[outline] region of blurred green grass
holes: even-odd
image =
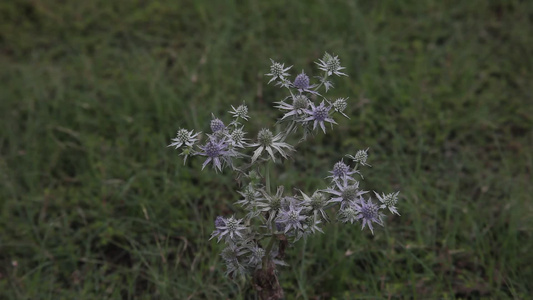
[[[281,271],[281,279],[289,299],[360,298],[512,298],[527,299],[533,288],[532,196],[533,106],[531,86],[533,82],[533,4],[529,1],[167,1],[1,1],[0,5],[0,299],[205,299],[248,298],[254,294],[244,284],[225,279],[219,256],[221,246],[208,240],[216,214],[235,212],[236,185],[231,175],[199,170],[199,160],[183,165],[178,153],[166,147],[180,126],[205,131],[211,112],[221,116],[230,106],[246,101],[253,115],[251,127],[255,129],[277,116],[271,105],[283,95],[266,80],[270,57],[310,72],[314,61],[326,51],[339,55],[350,77],[338,80],[332,95],[350,97],[349,120],[342,120],[331,135],[321,135],[299,146],[295,162],[278,169],[280,182],[307,190],[322,186],[329,167],[346,153],[370,146],[372,168],[365,173],[364,188],[388,192],[401,189],[400,216],[391,218],[373,236],[357,227],[328,225],[325,234],[298,245],[288,253],[291,266]]]

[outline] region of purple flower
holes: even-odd
[[[217,118],[213,118],[210,123],[210,127],[213,133],[215,133],[221,131],[225,129],[225,125],[224,124],[221,120]]]
[[[319,124],[325,134],[326,132],[324,122],[329,122],[333,124],[338,124],[330,117],[329,116],[330,106],[325,106],[324,101],[322,101],[320,105],[316,106],[312,103],[310,103],[312,109],[311,110],[307,109],[304,111],[310,116],[303,120],[306,121],[314,121],[313,128],[314,129],[316,129],[317,125]]]
[[[356,174],[354,173],[360,174],[360,172],[356,170],[351,170],[349,166],[347,165],[341,160],[335,164],[332,171],[329,172],[333,175],[331,175],[325,178],[331,178],[335,182],[341,180],[345,183],[348,179],[349,180],[355,181],[355,179],[349,175]]]
[[[302,221],[306,220],[306,216],[300,214],[304,207],[300,206],[296,206],[290,202],[288,210],[281,210],[277,219],[277,221],[285,226],[284,233],[286,233],[292,229],[303,229],[302,225]]]
[[[370,197],[366,203],[364,198],[361,198],[359,202],[353,203],[353,206],[357,212],[357,217],[355,218],[362,221],[362,228],[363,230],[367,224],[373,235],[373,229],[372,222],[383,226],[382,215],[379,211],[379,207],[371,201]]]
[[[310,81],[308,76],[305,74],[303,70],[302,69],[302,73],[298,74],[295,79],[293,84],[295,88],[299,89],[301,91],[305,90],[309,88]]]
[[[314,94],[318,94],[317,92],[312,90],[316,85],[312,85],[311,86],[309,77],[305,74],[303,70],[302,69],[302,73],[298,74],[292,84],[293,87],[297,89],[300,93],[304,92],[308,92]]]
[[[199,148],[204,151],[197,154],[208,157],[202,166],[202,171],[206,165],[212,162],[214,168],[220,171],[222,170],[222,166],[224,162],[231,165],[231,157],[237,156],[237,152],[228,150],[228,144],[225,139],[218,140],[210,135],[209,141],[203,146],[199,146]]]

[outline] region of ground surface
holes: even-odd
[[[271,105],[281,97],[279,89],[266,85],[270,57],[294,66],[294,71],[312,71],[314,61],[326,51],[338,54],[350,77],[339,80],[332,95],[350,96],[349,120],[343,120],[326,136],[321,134],[299,146],[295,161],[278,169],[278,176],[285,185],[307,190],[322,186],[329,167],[346,153],[370,146],[372,168],[365,172],[364,188],[390,192],[401,189],[400,217],[388,218],[384,228],[377,228],[374,236],[356,226],[327,225],[326,233],[288,250],[289,267],[282,270],[280,281],[290,299],[348,298],[385,299],[415,296],[419,299],[485,297],[496,299],[528,298],[533,289],[532,188],[533,148],[533,55],[533,2],[529,1],[112,1],[7,1],[0,2],[0,299],[202,299],[244,298],[254,294],[244,285],[226,279],[220,257],[221,245],[208,240],[216,214],[241,213],[232,203],[238,199],[235,182],[227,172],[200,171],[201,159],[183,166],[179,154],[166,146],[180,126],[206,131],[211,112],[219,115],[245,100],[250,106],[254,131],[278,115]]]

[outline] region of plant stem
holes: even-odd
[[[265,169],[266,187],[267,193],[270,194],[271,194],[270,177],[271,160],[269,160],[266,164]]]
[[[263,270],[267,270],[265,269],[267,268],[271,250],[272,250],[274,243],[276,239],[276,236],[273,234],[270,239],[265,251],[265,255],[263,258],[262,265],[263,263]]]

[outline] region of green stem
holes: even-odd
[[[270,240],[265,251],[265,255],[262,262],[263,264],[263,270],[266,270],[268,266],[268,261],[270,256],[270,252],[272,251],[273,246],[276,239],[276,235],[272,235]]]
[[[271,194],[270,178],[270,174],[271,162],[270,160],[266,163],[265,170],[266,188],[268,194]]]

